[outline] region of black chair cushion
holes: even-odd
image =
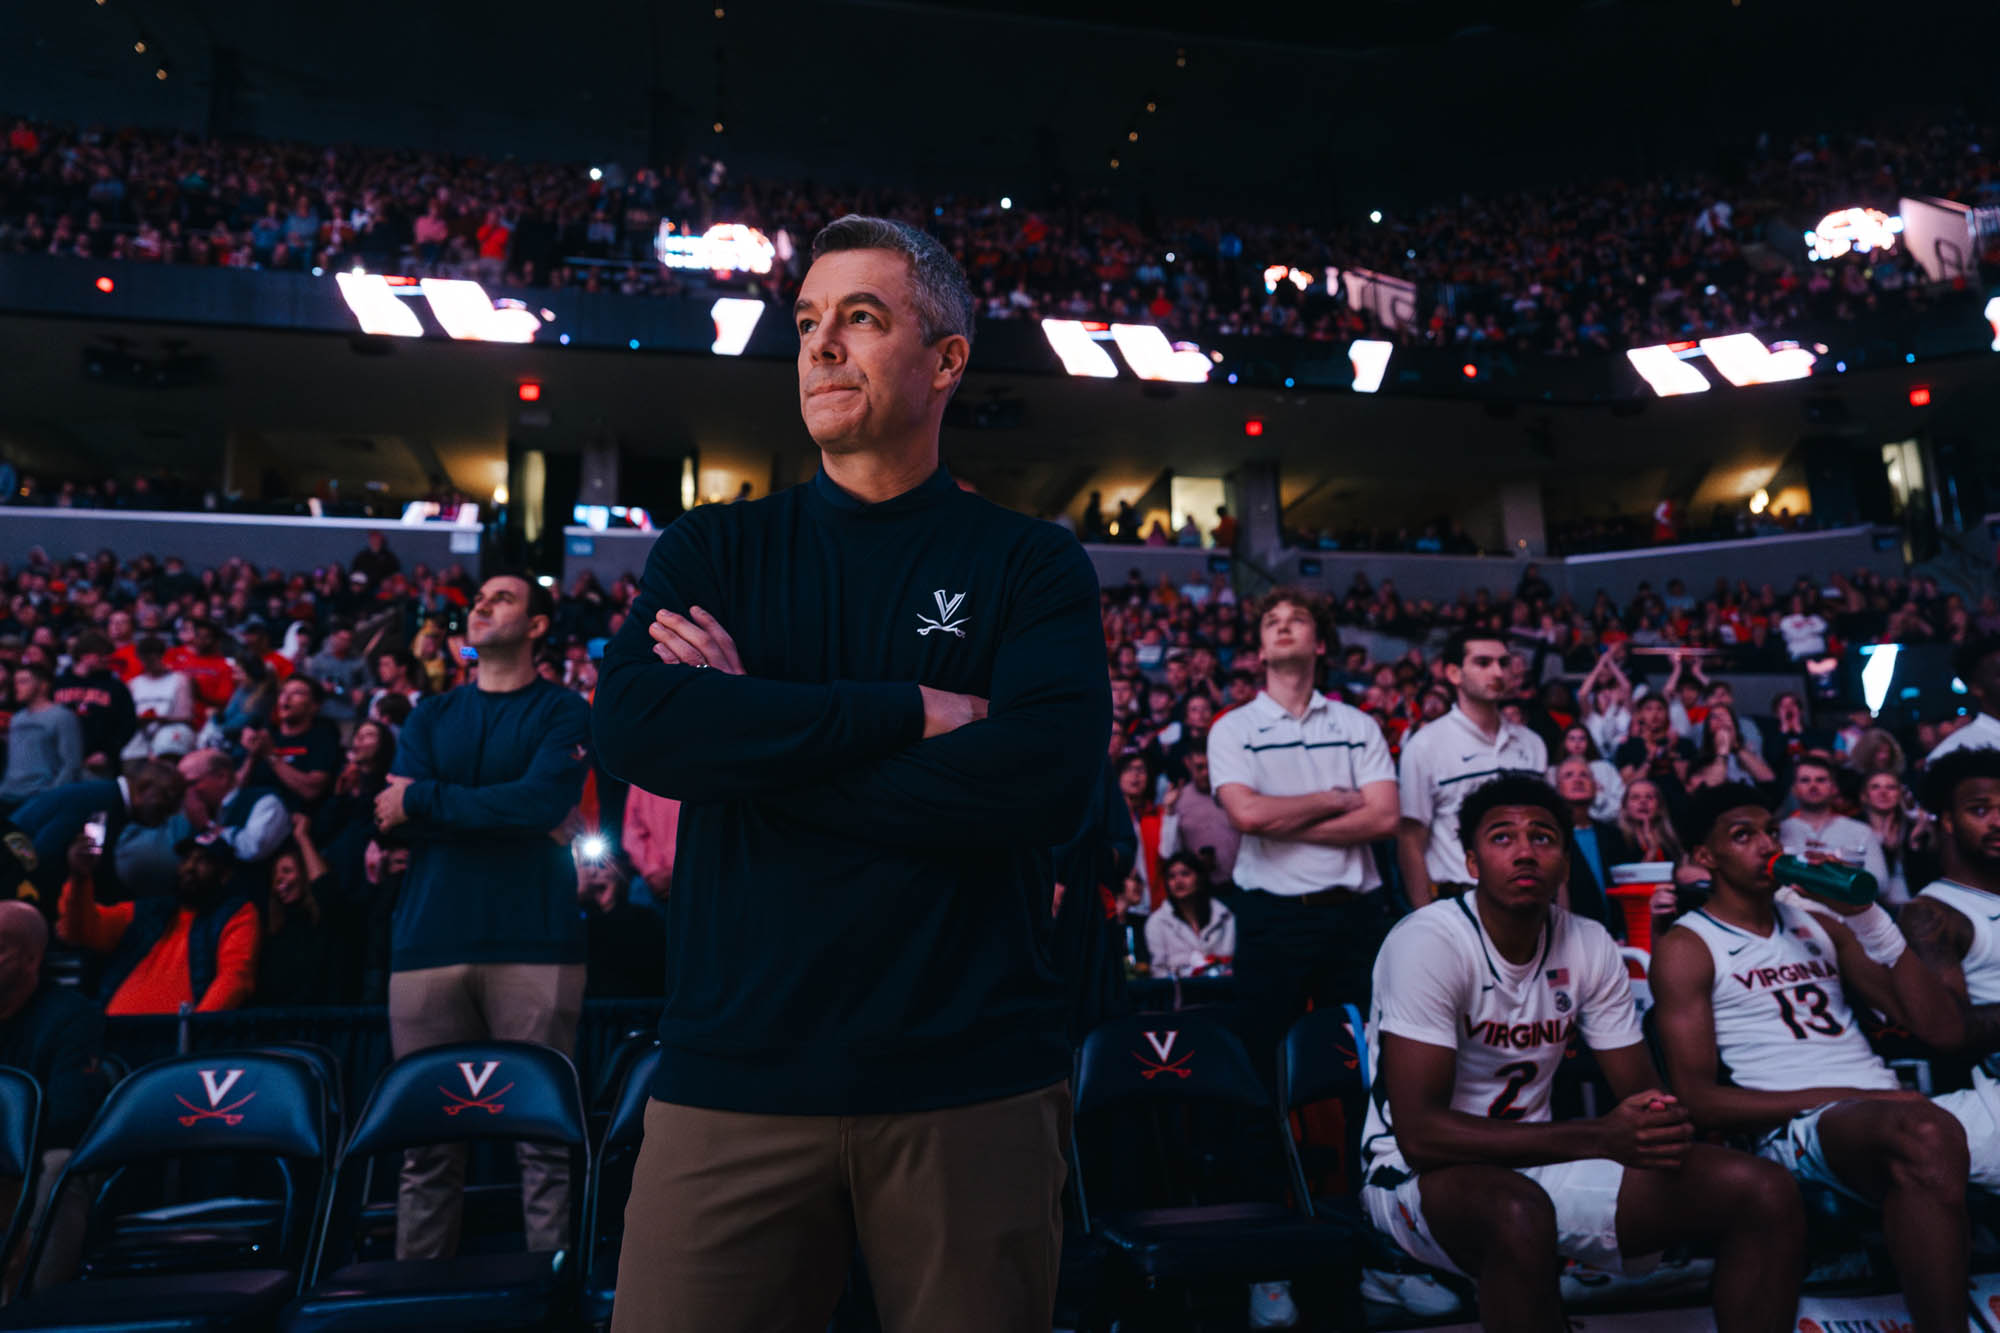
[[[281,1234],[283,1206],[279,1200],[217,1199],[197,1205],[122,1216],[112,1224],[112,1235],[89,1255],[85,1270],[90,1277],[251,1267],[270,1262]]]
[[[182,1274],[69,1282],[35,1292],[28,1300],[0,1309],[0,1330],[59,1329],[71,1333],[92,1329],[98,1333],[179,1333],[201,1329],[204,1333],[267,1328],[296,1289],[297,1275],[289,1271],[268,1269],[196,1274]]]
[[[1295,1210],[1279,1204],[1244,1203],[1238,1204],[1146,1210],[1116,1214],[1100,1219],[1096,1229],[1115,1256],[1147,1277],[1241,1276],[1279,1278],[1352,1256],[1354,1241],[1341,1228],[1299,1215]]]
[[[557,1324],[569,1303],[568,1256],[542,1252],[467,1256],[441,1260],[360,1262],[342,1267],[320,1283],[288,1311],[283,1327],[290,1333],[334,1333],[345,1329],[373,1333],[410,1329],[439,1333],[443,1330],[539,1329]]]

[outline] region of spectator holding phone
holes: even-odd
[[[182,841],[176,849],[182,858],[174,894],[137,903],[101,904],[95,894],[101,847],[88,835],[77,837],[67,854],[69,876],[62,893],[57,932],[66,943],[106,956],[98,991],[107,1015],[172,1014],[186,1003],[199,1012],[235,1009],[248,1002],[254,990],[259,939],[256,908],[230,887],[238,861],[228,841],[211,831]]]
[[[1672,734],[1668,703],[1659,695],[1649,695],[1639,701],[1634,710],[1631,736],[1616,749],[1612,759],[1627,787],[1643,777],[1658,785],[1671,806],[1684,797],[1689,767],[1697,756],[1693,744]]]
[[[86,780],[47,791],[19,807],[12,815],[13,824],[31,839],[37,866],[29,879],[46,912],[52,912],[63,883],[67,849],[88,825],[102,819],[105,829],[101,845],[117,848],[124,830],[133,825],[154,829],[166,823],[182,803],[185,783],[173,766],[155,761],[133,762],[118,779]],[[101,899],[121,899],[128,895],[113,855],[96,868],[94,878]]]

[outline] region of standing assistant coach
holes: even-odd
[[[820,232],[795,311],[802,416],[823,457],[813,481],[756,502],[694,509],[657,540],[632,614],[606,652],[593,717],[599,755],[609,771],[683,805],[672,894],[663,1050],[627,1216],[614,1328],[621,1332],[823,1329],[859,1244],[888,1330],[1047,1330],[1056,1280],[1069,1101],[1064,989],[1050,964],[1050,850],[1077,832],[1098,770],[1110,708],[1096,577],[1069,533],[965,494],[939,465],[939,424],[969,357],[974,301],[961,269],[934,239],[902,223],[849,215]]]

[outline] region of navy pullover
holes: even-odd
[[[965,494],[942,469],[913,491],[865,506],[825,476],[761,501],[694,509],[656,541],[632,613],[606,652],[593,716],[600,759],[613,774],[682,802],[669,926],[663,1061],[652,1092],[670,1103],[761,1113],[858,1114],[958,1106],[1044,1087],[1068,1075],[1064,993],[1050,960],[1050,849],[1077,833],[1109,732],[1108,684],[1095,576],[1070,534]],[[715,615],[736,641],[746,675],[660,663],[646,630],[658,608],[685,613],[694,604]],[[988,718],[926,741],[919,684],[989,699]]]
[[[589,709],[582,697],[538,677],[516,692],[488,692],[469,684],[421,701],[400,734],[393,772],[413,779],[403,798],[408,821],[397,829],[411,844],[412,858],[393,918],[391,971],[475,963],[584,963],[586,935],[577,907],[576,869],[569,848],[550,838],[580,800],[589,758]]]

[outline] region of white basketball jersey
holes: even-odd
[[[1950,880],[1940,879],[1924,889],[1919,896],[1933,899],[1955,910],[1967,920],[1972,930],[1972,943],[1962,963],[1969,999],[1974,1005],[2000,1003],[2000,926],[2000,895],[1969,888]]]
[[[1712,1002],[1718,1058],[1731,1080],[1740,1087],[1762,1091],[1795,1091],[1809,1088],[1896,1089],[1899,1080],[1869,1045],[1846,998],[1832,941],[1810,911],[1775,902],[1775,927],[1768,938],[1723,923],[1702,910],[1686,914],[1675,928],[1690,930],[1705,942],[1715,963]]]
[[[1552,1081],[1573,1033],[1580,1029],[1587,1046],[1615,1050],[1644,1040],[1624,963],[1608,933],[1598,924],[1553,907],[1536,956],[1526,964],[1510,963],[1494,949],[1467,895],[1435,902],[1407,916],[1390,933],[1375,963],[1373,1009],[1368,1027],[1369,1069],[1375,1072],[1363,1142],[1369,1166],[1401,1165],[1380,1070],[1382,1033],[1455,1050],[1458,1062],[1451,1107],[1462,1113],[1503,1120],[1547,1121]]]

